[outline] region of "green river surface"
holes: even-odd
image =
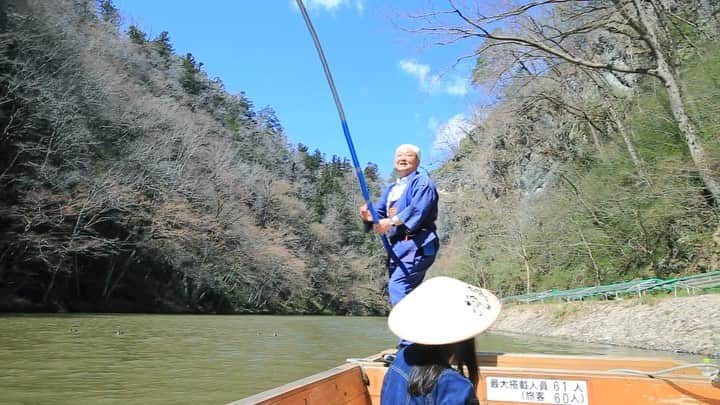
[[[129,315],[125,314],[39,315],[0,315],[0,404],[223,404],[342,364],[348,358],[364,357],[395,346],[397,341],[387,328],[384,317],[203,315]],[[672,354],[509,335],[485,334],[477,338],[478,351],[572,354],[588,354],[677,357]]]

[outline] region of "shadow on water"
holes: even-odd
[[[366,356],[394,346],[397,339],[387,330],[385,318],[375,317],[255,316],[124,315],[12,315],[0,317],[0,365],[0,404],[107,404],[134,403],[153,404],[176,403],[213,404],[229,402],[341,364],[348,358]],[[513,335],[484,334],[477,339],[478,350],[485,351],[566,354],[583,354],[676,357],[672,354]]]

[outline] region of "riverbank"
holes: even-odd
[[[664,298],[651,297],[641,300],[633,299],[545,304],[513,305],[506,306],[491,330],[500,332],[508,332],[529,335],[565,338],[576,341],[599,343],[638,348],[708,355],[715,357],[720,356],[720,293],[696,296]]]

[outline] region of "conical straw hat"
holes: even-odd
[[[501,304],[497,297],[489,291],[449,277],[435,277],[425,281],[405,297],[391,310],[388,320],[389,327],[394,334],[403,339],[411,342],[429,345],[447,344],[462,341],[473,337],[481,333],[492,325],[499,315]]]

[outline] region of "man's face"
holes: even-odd
[[[413,172],[417,169],[419,165],[419,161],[418,157],[414,151],[409,148],[402,148],[396,152],[394,160],[394,167],[400,176],[400,177],[404,177]]]

